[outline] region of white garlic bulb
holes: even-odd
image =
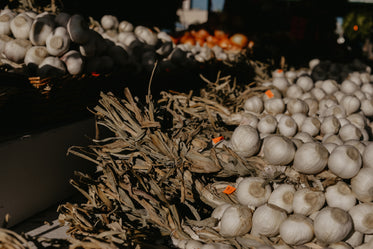
[[[339,208],[331,207],[326,207],[319,211],[314,220],[314,229],[315,235],[318,241],[328,244],[341,241],[346,238],[348,234],[352,231],[353,225],[352,219],[350,215],[345,211]]]
[[[10,60],[14,62],[19,63],[23,62],[26,54],[27,52],[31,47],[32,46],[29,40],[23,39],[19,39],[17,38],[6,43],[4,50],[4,55]]]
[[[272,191],[272,192],[268,200],[268,203],[272,205],[276,206],[284,210],[288,213],[291,213],[293,210],[293,199],[295,191],[295,187],[291,184],[282,184],[278,186]]]
[[[361,129],[365,129],[365,127],[367,123],[366,121],[367,119],[360,111],[359,113],[355,113],[348,116],[345,118],[352,124]]]
[[[252,226],[252,215],[251,211],[247,206],[241,205],[232,205],[225,210],[220,221],[220,229],[219,233],[225,237],[234,237],[243,235],[249,232]]]
[[[65,63],[67,71],[72,75],[77,75],[81,73],[82,73],[84,67],[84,63],[83,59],[81,55],[78,51],[74,50],[70,50],[61,57],[61,60]]]
[[[341,145],[336,147],[333,151],[329,156],[328,163],[328,167],[332,173],[344,179],[349,179],[355,176],[359,171],[361,167],[362,163],[360,152],[356,148],[351,145]]]
[[[269,204],[264,204],[264,205],[257,207],[252,216],[252,225],[251,234],[258,236],[259,235],[270,237],[276,236],[279,232],[280,227],[281,223],[285,220],[287,216],[285,211]]]
[[[48,56],[48,52],[45,46],[32,46],[26,53],[25,55],[24,62],[27,66],[37,66]]]
[[[328,186],[326,189],[325,194],[326,201],[329,207],[337,207],[347,211],[351,208],[356,204],[356,198],[353,193],[349,187],[346,183],[342,181],[338,181],[335,185]]]
[[[143,26],[140,25],[135,27],[134,31],[133,31],[140,41],[144,43],[152,46],[156,45],[156,44],[158,40],[156,33],[154,32],[150,29],[144,26]]]
[[[289,85],[289,84],[288,80],[284,77],[273,77],[272,82],[273,86],[274,86],[278,89],[283,93],[285,93]]]
[[[132,32],[134,28],[133,24],[127,21],[123,20],[119,23],[118,30],[120,32]]]
[[[267,90],[267,91],[269,90],[271,94],[263,94],[262,97],[263,101],[264,101],[275,98],[281,98],[282,96],[281,92],[276,88],[271,88]],[[269,85],[272,86],[272,84]]]
[[[292,85],[291,85],[287,88],[286,93],[286,97],[291,98],[301,98],[301,96],[302,96],[304,92],[302,88],[299,86],[295,84],[294,84]]]
[[[102,16],[101,20],[100,20],[102,28],[104,28],[106,30],[113,30],[118,28],[119,22],[117,17],[112,15],[106,15]]]
[[[373,143],[371,142],[369,142],[365,148],[364,153],[362,155],[363,165],[364,167],[373,168]]]
[[[332,116],[325,117],[321,123],[320,129],[320,133],[325,135],[326,134],[337,134],[341,126],[339,120],[334,115],[330,115]]]
[[[304,91],[304,92],[308,92],[309,91],[313,88],[314,84],[312,78],[307,75],[303,75],[305,76],[300,76],[296,81],[296,85],[300,86]]]
[[[372,182],[373,176],[373,168],[370,168],[365,167],[361,168],[357,175],[351,179],[351,188],[354,193],[355,193],[357,199],[362,202],[371,202],[373,199],[373,180]]]
[[[241,155],[249,157],[254,155],[259,151],[260,147],[260,138],[258,133],[257,130],[249,125],[239,125],[234,131],[232,135],[231,140],[232,149],[237,153]]]
[[[293,137],[302,141],[302,143],[315,142],[314,138],[309,134],[304,132],[299,132]]]
[[[1,13],[0,18],[0,35],[11,35],[10,24],[11,20],[14,18],[14,14],[12,13]]]
[[[265,180],[259,177],[244,177],[238,184],[235,192],[236,194],[237,199],[242,205],[246,205],[252,207],[257,207],[267,202],[270,196],[272,191],[270,185],[268,184],[264,185],[265,181]]]
[[[56,77],[61,76],[66,74],[66,67],[64,63],[60,58],[51,56],[47,56],[39,65],[38,72],[41,76],[46,77],[44,76]]]
[[[365,99],[361,101],[361,110],[364,114],[364,115],[368,117],[372,117],[373,115],[373,99]]]
[[[1,35],[0,33],[0,54],[2,54],[4,52],[6,43],[7,43],[12,40],[14,39],[7,35]]]
[[[259,97],[255,95],[248,98],[245,102],[243,107],[245,111],[249,112],[260,113],[262,112],[264,107],[263,100]]]
[[[294,214],[289,216],[284,220],[280,226],[280,236],[287,244],[292,245],[302,245],[312,240],[314,236],[313,227],[313,221],[309,218],[303,215],[299,214]]]
[[[284,113],[285,109],[285,104],[283,100],[284,99],[278,98],[270,98],[272,99],[265,100],[264,103],[264,108],[267,113],[274,115],[281,113]]]
[[[343,126],[342,126],[339,131],[339,135],[342,140],[343,141],[352,140],[352,139],[356,140],[360,140],[362,138],[362,134],[361,130],[354,125],[352,124],[347,124]]]
[[[295,113],[291,115],[294,120],[297,124],[297,127],[299,131],[304,121],[307,117],[307,115],[303,113]]]
[[[342,100],[347,94],[341,91],[336,91],[333,95],[337,100],[340,105]]]
[[[289,100],[287,103],[287,109],[290,114],[298,113],[302,113],[307,114],[309,110],[309,107],[306,102],[300,99],[293,98],[289,98]]]
[[[360,109],[361,102],[360,101],[357,97],[351,95],[347,95],[343,97],[341,101],[341,104],[345,110],[347,116],[348,115],[349,115],[356,112]]]
[[[326,167],[328,159],[329,154],[326,148],[322,144],[314,142],[304,143],[296,152],[294,158],[293,167],[296,171],[307,174],[315,174],[320,172]]]
[[[311,116],[315,116],[318,112],[319,108],[318,105],[318,101],[314,98],[310,97],[312,98],[308,98],[304,99],[304,101],[308,106],[309,112],[308,110],[308,115]]]
[[[345,240],[345,242],[352,246],[354,248],[355,248],[363,243],[364,238],[364,234],[360,232],[359,232],[354,229],[353,233],[348,236]]]
[[[324,92],[328,95],[330,95],[339,90],[339,88],[338,83],[334,80],[329,79],[324,81],[323,80],[321,87]]]
[[[320,210],[323,206],[325,202],[325,196],[323,192],[310,189],[311,188],[304,188],[298,190],[294,193],[293,202],[293,210],[295,214],[301,214],[307,216],[308,216]]]
[[[359,140],[351,139],[353,140],[348,140],[344,142],[344,145],[350,145],[354,147],[359,151],[361,156],[363,155],[366,147],[364,143],[363,145],[363,142]]]
[[[269,136],[268,136],[264,139],[262,148],[263,150],[263,156],[266,161],[270,164],[277,165],[286,165],[290,163],[293,159],[295,154],[295,147],[291,140],[284,136],[278,135],[271,135]]]
[[[326,94],[324,90],[321,88],[314,88],[310,90],[312,91],[311,92],[314,97],[319,101],[324,98]]]
[[[257,128],[260,133],[265,134],[270,134],[275,132],[277,127],[277,122],[276,118],[269,114],[261,118],[260,119],[257,125]]]
[[[297,125],[295,121],[291,116],[284,115],[279,119],[278,124],[278,129],[279,133],[285,136],[290,137],[294,136],[296,134],[297,130]]]
[[[29,33],[31,29],[33,21],[33,19],[26,14],[25,13],[21,13],[11,20],[10,24],[10,28],[12,33],[15,38],[23,39],[27,39],[29,37]]]
[[[352,94],[358,89],[358,85],[356,84],[352,81],[348,79],[346,79],[341,83],[340,88],[340,90],[345,93],[348,94]]]
[[[216,207],[211,214],[211,217],[215,218],[219,220],[220,220],[223,214],[227,208],[233,206],[229,203],[226,203],[222,204]]]
[[[360,89],[365,93],[371,96],[373,95],[373,85],[371,84],[363,84]]]
[[[70,38],[66,28],[60,26],[55,29],[47,36],[46,41],[46,47],[48,51],[49,54],[55,56],[60,56],[66,52],[69,49],[70,45]]]
[[[314,117],[307,117],[303,122],[301,127],[300,130],[300,131],[305,132],[311,135],[311,136],[315,136],[319,134],[321,125],[321,123],[318,118]]]
[[[352,218],[354,226],[354,229],[362,233],[367,234],[373,234],[373,203],[360,203],[350,209],[349,212]]]

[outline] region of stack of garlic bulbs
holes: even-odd
[[[210,233],[202,233],[200,228],[186,230],[193,240],[180,240],[173,238],[174,245],[180,248],[235,248],[241,246],[245,248],[373,248],[373,144],[372,140],[373,94],[372,76],[369,66],[365,71],[353,72],[340,84],[330,79],[314,82],[310,74],[311,70],[291,71],[275,70],[270,81],[262,84],[268,88],[265,92],[249,97],[244,104],[241,112],[223,117],[224,122],[237,125],[231,136],[223,143],[243,158],[260,158],[267,164],[260,175],[244,175],[236,178],[235,182],[220,183],[234,190],[227,193],[230,198],[221,198],[207,195],[205,203],[213,208],[211,215],[217,222],[209,228]],[[286,176],[280,181],[270,180],[280,173]],[[214,243],[208,243],[207,234]],[[235,245],[232,241],[238,242],[239,246]],[[309,65],[316,64],[312,60]]]

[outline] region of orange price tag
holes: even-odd
[[[223,193],[227,194],[231,194],[237,189],[235,187],[228,185],[223,192]]]
[[[274,96],[273,92],[271,90],[267,90],[266,92],[265,90],[265,94],[266,94],[268,98],[273,98]]]
[[[284,71],[282,69],[278,69],[277,71],[278,73],[282,73]]]
[[[224,137],[222,136],[214,138],[212,140],[213,145],[217,144],[218,142],[224,140]]]

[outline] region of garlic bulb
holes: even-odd
[[[325,196],[323,192],[310,189],[311,188],[304,188],[298,190],[294,193],[293,202],[293,209],[295,214],[301,214],[307,216],[308,216],[314,213],[322,208],[325,202]]]
[[[348,79],[345,80],[341,83],[340,90],[345,93],[348,94],[352,94],[358,89],[358,85],[356,84],[352,81]]]
[[[309,110],[308,111],[308,115],[311,116],[315,116],[318,112],[319,108],[318,105],[318,101],[314,98],[308,98],[304,99],[304,101],[307,105]]]
[[[360,140],[362,137],[362,133],[359,128],[352,124],[346,124],[340,128],[339,133],[340,138],[344,141],[355,139],[356,140]]]
[[[66,52],[69,49],[70,45],[70,38],[66,29],[66,28],[60,26],[55,29],[52,33],[50,33],[46,39],[46,47],[48,51],[49,54],[55,56],[60,56]]]
[[[45,46],[33,46],[25,53],[24,63],[28,66],[34,67],[39,65],[48,55],[48,52]]]
[[[58,57],[48,56],[39,64],[39,68],[38,73],[42,76],[56,77],[60,76],[65,75],[66,71],[66,68],[64,62],[59,59]]]
[[[360,89],[365,93],[371,96],[373,95],[373,85],[371,84],[363,84]]]
[[[335,97],[328,95],[319,101],[319,112],[321,116],[328,108],[338,105],[338,102]],[[330,113],[326,113],[325,116],[329,116],[329,115],[333,114],[331,111]]]
[[[339,88],[338,83],[334,80],[329,79],[324,81],[323,80],[321,87],[324,92],[328,95],[330,95],[339,90]]]
[[[303,89],[299,86],[295,84],[291,85],[287,88],[286,93],[286,97],[291,98],[300,98],[303,94],[304,93]]]
[[[148,28],[140,25],[135,27],[134,32],[135,34],[141,42],[145,43],[152,46],[156,45],[156,44],[158,40],[157,36],[153,31]]]
[[[255,155],[259,150],[260,148],[260,138],[258,133],[257,130],[249,125],[239,125],[234,131],[231,138],[231,142],[232,148],[233,150],[241,155],[247,156],[247,157]]]
[[[263,134],[270,134],[275,132],[277,127],[277,122],[276,118],[269,114],[270,115],[266,115],[260,119],[258,123],[257,126],[258,131]]]
[[[291,116],[283,115],[279,120],[278,125],[278,129],[280,134],[285,135],[283,136],[291,137],[295,135],[297,131],[297,125],[295,121]]]
[[[253,97],[248,98],[245,102],[243,107],[245,111],[249,112],[260,113],[262,112],[264,107],[263,105],[263,101],[260,97],[256,96],[251,96]]]
[[[291,184],[281,184],[273,190],[268,200],[268,204],[270,204],[278,207],[284,210],[288,213],[291,213],[293,210],[293,198],[295,191],[295,187]]]
[[[335,185],[328,186],[326,189],[325,194],[326,201],[329,207],[337,207],[347,211],[351,208],[356,204],[356,198],[349,187],[346,183],[342,181],[338,181]]]
[[[318,241],[328,244],[341,241],[346,238],[348,234],[352,231],[353,225],[352,219],[350,215],[345,211],[339,208],[331,207],[325,207],[318,213],[314,220],[314,229],[315,235]]]
[[[329,156],[328,163],[328,167],[332,173],[344,179],[348,179],[354,177],[358,173],[360,169],[362,164],[362,160],[359,151],[354,147],[350,145],[341,145],[336,147],[333,151]]]
[[[254,236],[262,235],[267,237],[271,237],[276,236],[279,232],[280,227],[281,223],[285,220],[287,216],[285,211],[269,204],[264,204],[264,205],[257,207],[252,216],[252,225],[251,234],[256,235]]]
[[[307,114],[309,110],[309,107],[306,102],[300,99],[292,98],[290,98],[287,104],[287,109],[290,114],[298,113],[302,113]]]
[[[300,130],[300,131],[305,132],[311,135],[311,136],[315,136],[319,134],[320,130],[321,123],[318,118],[314,117],[307,117],[303,122],[301,127]]]
[[[319,101],[324,98],[326,94],[324,90],[321,88],[314,88],[310,90],[312,91],[311,92],[314,97]]]
[[[373,99],[365,99],[361,101],[361,110],[365,116],[370,117],[372,117],[373,115]]]
[[[133,24],[127,21],[123,20],[119,23],[118,30],[120,32],[132,32],[134,28]]]
[[[296,80],[296,84],[301,87],[304,91],[305,92],[306,92],[310,91],[313,87],[314,83],[313,85],[313,80],[307,75],[303,75],[305,76],[301,76]]]
[[[14,39],[7,35],[0,35],[0,54],[2,54],[4,52],[6,43],[7,43],[12,40]]]
[[[6,43],[4,50],[4,55],[10,60],[14,62],[19,63],[23,62],[24,58],[26,54],[29,49],[32,46],[29,40],[23,39],[19,39],[17,38]]]
[[[334,105],[332,106],[327,108],[322,111],[321,110],[320,117],[326,117],[332,115],[333,115],[338,118],[344,118],[346,117],[346,113],[344,108],[342,106],[338,105]]]
[[[215,218],[219,220],[220,220],[223,215],[223,214],[227,208],[232,206],[231,204],[227,203],[223,204],[222,204],[216,207],[211,214],[211,217]]]
[[[82,73],[84,66],[83,58],[79,52],[75,50],[70,50],[61,57],[61,60],[65,63],[67,71],[72,75],[77,75],[81,73]]]
[[[363,154],[362,155],[363,165],[364,167],[373,168],[373,143],[371,142],[369,142],[367,146],[366,146]]]
[[[360,101],[357,97],[351,95],[347,95],[343,97],[341,101],[341,104],[345,110],[347,116],[348,115],[349,115],[356,112],[360,109],[361,102]]]
[[[282,96],[281,92],[278,90],[276,89],[278,88],[271,88],[269,89],[273,95],[273,97],[271,96],[270,98],[267,94],[263,94],[262,99],[263,97],[263,101],[264,101],[275,98],[281,98]]]
[[[29,37],[29,33],[31,29],[33,21],[33,19],[26,14],[25,13],[21,13],[19,14],[11,20],[10,24],[10,28],[12,33],[15,38],[23,39],[27,39]]]
[[[277,165],[286,165],[290,163],[293,159],[295,154],[295,147],[291,140],[284,136],[278,135],[271,135],[269,136],[268,136],[264,139],[262,148],[263,150],[263,156],[266,161],[270,164]]]
[[[289,216],[284,220],[280,226],[280,231],[279,229],[280,236],[287,244],[292,245],[302,245],[312,240],[314,236],[313,227],[313,221],[309,218],[303,215],[299,214],[294,214]]]
[[[266,203],[269,198],[271,194],[271,189],[270,185],[262,185],[265,183],[264,179],[263,179],[259,177],[246,177],[239,182],[235,191],[237,199],[242,205],[246,205],[252,207],[257,207]]]
[[[326,134],[337,134],[340,128],[340,124],[339,119],[332,115],[331,116],[325,117],[321,123],[320,129],[320,133],[325,135]]]
[[[100,21],[102,27],[106,30],[113,30],[118,28],[119,22],[116,16],[110,15],[103,15]]]
[[[373,232],[373,203],[361,203],[349,209],[349,213],[351,216],[353,221],[354,227],[354,229],[362,233],[367,234],[372,234]]]
[[[251,211],[247,206],[239,205],[232,205],[225,210],[220,221],[220,229],[219,233],[225,237],[234,237],[243,235],[249,232],[252,226],[252,215]]]
[[[272,84],[283,93],[285,93],[289,85],[289,84],[288,80],[284,77],[274,77],[272,80]]]
[[[0,35],[9,35],[11,34],[10,23],[14,16],[12,13],[2,13],[0,16]]]
[[[358,90],[354,92],[353,95],[357,97],[360,101],[362,101],[367,98],[366,97],[365,93],[360,90]]]
[[[320,172],[326,167],[328,159],[329,154],[326,148],[322,144],[314,142],[304,143],[296,152],[294,158],[293,167],[296,171],[307,174],[315,174]]]
[[[297,124],[297,127],[299,131],[304,121],[307,117],[304,113],[295,113],[291,115],[291,116]]]
[[[274,115],[281,113],[284,113],[285,109],[285,104],[283,100],[284,99],[278,98],[270,98],[272,99],[265,100],[264,103],[264,108],[267,113]]]
[[[357,175],[351,179],[351,188],[354,193],[355,193],[357,199],[362,202],[371,202],[373,199],[373,180],[372,182],[373,176],[373,168],[370,168],[365,167],[361,168]]]
[[[29,39],[33,45],[37,45],[41,46],[42,45],[46,45],[46,41],[48,36],[52,33],[56,25],[53,19],[48,15],[44,15],[35,19],[32,24],[31,29],[29,35]]]

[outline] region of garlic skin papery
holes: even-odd
[[[262,235],[267,237],[271,237],[276,236],[279,232],[280,226],[283,221],[288,217],[285,211],[269,204],[264,204],[264,205],[257,207],[252,216],[252,227],[251,232],[254,236],[258,236]]]
[[[322,171],[326,167],[328,159],[329,153],[327,149],[320,143],[314,142],[310,142],[308,143],[304,143],[296,152],[294,158],[293,167],[296,171],[307,174],[316,174]]]
[[[225,210],[221,218],[220,223],[220,229],[219,233],[225,237],[234,237],[243,235],[249,232],[252,226],[252,215],[251,211],[247,206],[241,205],[232,205]]]
[[[256,113],[260,113],[263,111],[264,107],[263,100],[258,96],[251,96],[253,97],[249,97],[244,103],[244,105],[243,107],[245,111],[250,112]]]
[[[316,191],[309,188],[298,189],[294,194],[293,201],[293,212],[297,214],[301,214],[307,216],[308,216],[314,213],[322,208],[325,202],[325,197],[324,193],[320,191]]]
[[[372,234],[373,232],[373,203],[359,203],[359,204],[353,207],[349,210],[349,214],[351,215],[353,221],[354,227],[355,230],[365,234]]]
[[[270,98],[272,99],[265,100],[264,103],[264,108],[267,113],[274,115],[281,113],[284,113],[285,109],[285,104],[283,100],[284,99],[278,98]]]
[[[279,120],[277,125],[279,133],[285,136],[290,137],[294,136],[296,134],[297,130],[297,125],[295,121],[291,116],[283,115]]]
[[[327,134],[337,134],[341,126],[339,120],[335,116],[331,115],[332,116],[325,117],[321,123],[320,129],[320,133],[324,135]]]
[[[337,207],[347,211],[351,208],[356,204],[356,198],[353,193],[349,186],[344,182],[343,181],[339,181],[334,185],[329,186],[326,188],[325,195],[326,201],[329,207]]]
[[[262,149],[263,151],[263,156],[266,161],[270,164],[277,165],[286,165],[290,163],[293,159],[295,154],[295,147],[291,140],[288,138],[284,136],[278,135],[271,135],[266,137],[263,141]]]
[[[257,207],[262,205],[267,202],[272,192],[271,187],[269,184],[264,185],[265,181],[263,178],[257,177],[244,177],[238,184],[235,192],[238,202],[242,204],[242,205],[246,205],[250,207]]]
[[[289,216],[284,220],[280,226],[280,230],[279,231],[281,239],[286,243],[290,245],[302,245],[312,240],[314,236],[313,227],[313,223],[312,219],[300,214],[294,214]]]
[[[262,134],[270,134],[275,132],[277,127],[277,122],[276,118],[269,114],[261,118],[260,119],[257,125],[257,127],[258,131]]]
[[[329,156],[328,161],[328,167],[332,173],[344,179],[349,179],[355,176],[359,171],[361,167],[362,163],[360,152],[356,148],[351,145],[341,145],[336,147],[333,151]]]
[[[361,168],[357,175],[351,179],[351,189],[355,194],[357,199],[362,202],[371,202],[373,199],[373,168],[370,168],[365,167]]]
[[[291,184],[282,184],[278,186],[272,191],[267,203],[278,207],[284,210],[288,213],[294,212],[293,211],[293,199],[295,191],[295,187]]]
[[[323,243],[329,244],[341,241],[346,238],[348,234],[352,231],[353,226],[353,222],[351,216],[347,212],[342,209],[333,207],[326,207],[319,211],[314,220],[314,230],[317,240]]]
[[[249,125],[241,125],[237,127],[236,127],[231,137],[231,145],[233,150],[240,155],[247,157],[253,156],[254,155],[259,151],[260,147],[260,138],[257,130]]]

